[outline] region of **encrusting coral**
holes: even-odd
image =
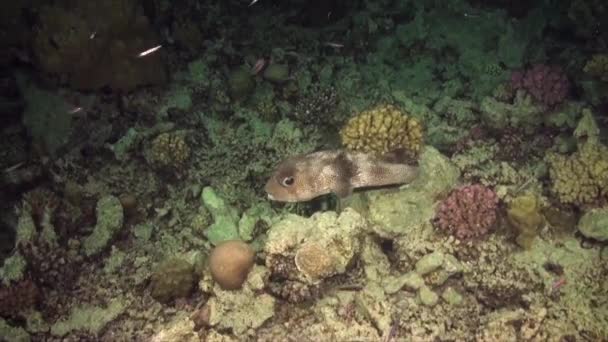
[[[490,232],[496,222],[497,216],[497,209],[499,200],[495,192],[489,188],[479,184],[475,184],[456,189],[449,194],[448,197],[441,202],[437,210],[433,223],[436,228],[450,233],[459,239],[468,239],[481,237]]]
[[[364,111],[349,120],[340,133],[342,143],[347,149],[351,150],[376,153],[381,154],[401,149],[405,150],[411,157],[417,157],[421,149],[423,142],[423,129],[418,120],[392,105],[381,105],[370,110]]]

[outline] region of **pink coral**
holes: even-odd
[[[435,227],[448,232],[460,239],[469,239],[482,236],[488,233],[496,222],[497,214],[497,209],[499,200],[495,192],[491,189],[478,183],[453,190],[440,204],[437,210],[433,223]]]
[[[570,91],[570,83],[567,77],[561,68],[556,66],[549,66],[542,64],[538,64],[524,71],[516,71],[512,73],[511,80],[511,87],[515,90],[523,90],[530,94],[536,101],[548,107],[552,107],[564,101]]]

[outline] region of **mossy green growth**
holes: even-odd
[[[203,204],[209,211],[213,219],[213,223],[208,228],[205,232],[206,236],[213,245],[216,245],[221,242],[228,240],[239,239],[239,233],[238,229],[239,215],[237,210],[226,203],[224,199],[219,196],[212,187],[205,187],[202,192],[201,199]]]
[[[112,195],[108,195],[99,199],[96,209],[97,222],[91,234],[83,241],[83,250],[86,256],[91,256],[100,252],[105,248],[117,232],[122,228],[124,216],[122,204],[118,198]]]
[[[71,312],[68,318],[57,321],[51,328],[51,334],[55,336],[64,336],[73,331],[84,331],[91,334],[96,335],[109,323],[123,313],[128,304],[121,298],[114,298],[105,308],[94,306],[87,304],[74,308]]]
[[[540,212],[541,208],[537,197],[532,194],[526,194],[516,197],[509,205],[507,211],[507,218],[509,223],[517,231],[516,243],[523,248],[530,249],[538,232],[544,221],[544,217]]]
[[[241,100],[245,99],[250,96],[255,88],[255,81],[253,77],[250,72],[243,67],[239,67],[231,72],[228,79],[230,92],[231,95],[234,100]]]

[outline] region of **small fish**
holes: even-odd
[[[341,43],[331,42],[325,42],[323,45],[337,49],[343,48],[344,46],[345,45]]]
[[[257,0],[252,0],[250,4],[247,6],[249,7],[253,5],[259,1]]]
[[[333,193],[340,197],[345,197],[351,194],[355,188],[377,187],[409,183],[418,176],[418,167],[407,163],[403,153],[392,153],[379,157],[371,154],[359,152],[350,152],[342,150],[327,150],[289,158],[279,164],[265,186],[265,190],[270,200],[285,202],[296,202],[307,201],[326,194]]]
[[[162,45],[158,45],[154,47],[144,51],[138,54],[137,57],[143,57],[152,53],[153,53],[158,50],[162,47]]]

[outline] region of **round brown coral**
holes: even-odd
[[[209,265],[212,277],[224,290],[235,290],[240,288],[245,281],[250,270],[254,262],[254,251],[244,242],[237,240],[229,240],[221,243],[214,248],[209,258]]]
[[[342,143],[347,149],[358,151],[376,153],[381,154],[402,149],[406,151],[410,157],[416,157],[421,150],[423,139],[423,129],[419,121],[392,105],[382,105],[369,110],[365,111],[350,119],[340,132]]]

